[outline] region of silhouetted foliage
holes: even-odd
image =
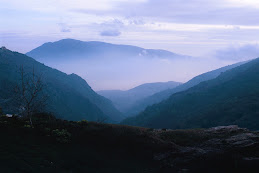
[[[34,67],[31,73],[25,73],[22,65],[19,72],[20,76],[20,80],[16,86],[14,92],[15,95],[13,100],[17,103],[17,107],[19,108],[19,112],[20,114],[29,118],[31,127],[33,125],[32,118],[33,114],[38,113],[44,111],[45,105],[46,107],[48,97],[44,92],[44,86],[42,80],[42,76],[38,76],[35,74]]]
[[[244,171],[249,172],[254,169],[258,168],[258,160],[247,161],[243,158],[256,158],[258,155],[258,136],[256,132],[252,132],[241,129],[229,128],[229,130],[217,131],[201,129],[187,130],[154,130],[143,128],[83,121],[77,122],[60,120],[53,117],[47,114],[33,115],[33,118],[38,118],[32,129],[28,120],[23,118],[9,118],[5,116],[0,116],[0,137],[1,141],[0,146],[0,168],[2,172],[103,172],[122,173],[149,172],[153,173],[160,172],[178,172],[186,168],[192,172],[206,172],[212,170],[212,172],[231,172]],[[242,146],[230,147],[231,140],[235,146],[235,139],[239,135],[245,142]],[[243,135],[252,136],[249,140],[245,139]],[[223,141],[218,143],[214,141]]]

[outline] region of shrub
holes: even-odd
[[[49,128],[44,128],[44,130],[46,133],[50,133],[51,131],[51,129]]]
[[[51,114],[47,113],[37,113],[39,114],[34,114],[33,117],[34,121],[39,122],[48,122],[56,120],[55,116]]]
[[[79,121],[79,124],[83,125],[87,125],[88,123],[88,121],[86,120],[81,120],[83,121]]]
[[[63,129],[59,130],[61,129],[55,129],[57,130],[53,130],[52,133],[52,134],[55,138],[57,142],[64,143],[69,143],[70,141],[71,135],[67,130]]]
[[[154,130],[153,128],[150,128],[146,131],[151,132],[155,131]]]

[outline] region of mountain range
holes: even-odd
[[[254,60],[246,63],[221,73],[219,76],[214,79],[208,80],[201,83],[184,91],[173,94],[166,100],[149,107],[144,111],[135,117],[129,118],[124,121],[123,124],[128,124],[138,126],[142,126],[156,128],[170,128],[174,129],[191,128],[203,128],[226,125],[235,124],[246,128],[259,130],[259,118],[258,114],[259,102],[259,59]]]
[[[107,90],[97,91],[97,93],[111,100],[118,110],[122,112],[123,113],[127,113],[128,109],[138,101],[143,99],[154,94],[165,90],[174,88],[182,84],[181,83],[172,81],[171,81],[167,82],[147,83],[125,91],[119,90]]]
[[[113,59],[111,58],[119,57],[124,59],[130,57],[137,57],[146,56],[155,58],[156,57],[160,58],[162,57],[175,58],[179,58],[180,55],[165,50],[146,49],[135,46],[127,45],[118,45],[109,43],[94,41],[88,41],[86,42],[78,40],[70,39],[64,39],[54,42],[49,42],[42,45],[34,49],[27,53],[27,55],[32,57],[39,61],[43,61],[56,60],[60,59],[63,61],[67,60],[84,59],[89,59],[100,58],[98,59],[108,58]],[[188,57],[181,55],[183,59],[183,57]]]
[[[13,52],[3,47],[0,50],[0,105],[6,113],[16,113],[12,108],[12,97],[14,88],[20,80],[19,68],[23,66],[25,73],[32,73],[32,69],[34,69],[36,75],[43,76],[43,83],[45,88],[45,92],[49,95],[46,111],[53,113],[55,116],[70,120],[80,120],[84,119],[92,121],[105,120],[109,122],[117,122],[123,119],[121,114],[113,105],[111,101],[95,93],[87,83],[87,82],[80,77],[74,74],[68,75],[55,69],[46,66],[27,56],[17,52]]]
[[[207,71],[212,68],[199,59],[199,58],[177,54],[169,51],[156,49],[147,49],[135,46],[114,44],[94,41],[82,41],[71,39],[64,39],[54,42],[48,42],[32,50],[26,54],[38,61],[68,74],[73,73],[77,74],[87,81],[95,91],[106,90],[112,90],[117,89],[122,90],[126,90],[145,83],[154,83],[158,81],[170,81],[174,78],[174,81],[182,81],[202,72]],[[191,71],[189,69],[189,67],[193,67]]]
[[[199,83],[213,79],[217,77],[222,73],[226,71],[239,66],[245,63],[246,62],[241,62],[235,64],[226,66],[209,72],[204,73],[193,78],[187,82],[174,88],[163,90],[152,95],[138,100],[133,104],[131,106],[127,111],[126,116],[132,116],[136,115],[142,111],[143,111],[149,106],[153,106],[151,105],[156,104],[165,100],[171,96],[173,94],[179,92],[184,91],[194,86],[199,84]]]

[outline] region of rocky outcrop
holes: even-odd
[[[194,130],[178,130],[156,131],[157,135],[160,135],[162,139],[169,140],[177,144],[179,149],[170,152],[160,153],[155,155],[154,159],[159,161],[163,163],[164,167],[170,169],[174,168],[178,172],[225,172],[228,170],[240,172],[244,171],[249,172],[257,170],[258,172],[259,156],[259,132],[252,132],[247,129],[241,128],[237,126],[222,126],[204,130],[200,129]],[[182,141],[186,140],[182,138],[187,138],[185,143]],[[187,136],[188,132],[191,137]]]

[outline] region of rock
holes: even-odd
[[[5,116],[9,118],[12,118],[14,116],[11,114],[6,114]]]
[[[244,128],[240,128],[236,125],[231,125],[229,126],[224,126],[214,127],[207,130],[208,132],[217,133],[222,133],[226,132],[230,133],[240,131],[248,131],[248,130]]]
[[[230,126],[223,126],[211,128],[207,130],[191,131],[192,135],[197,135],[193,144],[188,141],[187,146],[178,146],[178,150],[158,154],[154,158],[162,163],[166,166],[169,166],[176,169],[180,172],[184,169],[190,170],[194,170],[197,168],[206,170],[211,168],[211,166],[219,172],[226,169],[232,169],[234,165],[238,164],[235,169],[244,168],[248,168],[252,170],[256,168],[259,163],[259,133],[249,131],[248,129],[240,128],[235,125]],[[171,134],[175,132],[172,129],[162,133],[167,133]],[[218,167],[217,165],[223,165],[222,167]],[[170,138],[165,138],[170,141]],[[172,134],[172,139],[174,136]]]
[[[245,157],[247,158],[243,158],[243,160],[248,161],[259,161],[259,158],[251,157]]]
[[[255,134],[251,133],[242,133],[244,134],[239,134],[231,137],[227,139],[226,140],[226,141],[228,144],[233,146],[234,147],[250,147],[255,145],[259,143],[258,142],[259,136]]]

